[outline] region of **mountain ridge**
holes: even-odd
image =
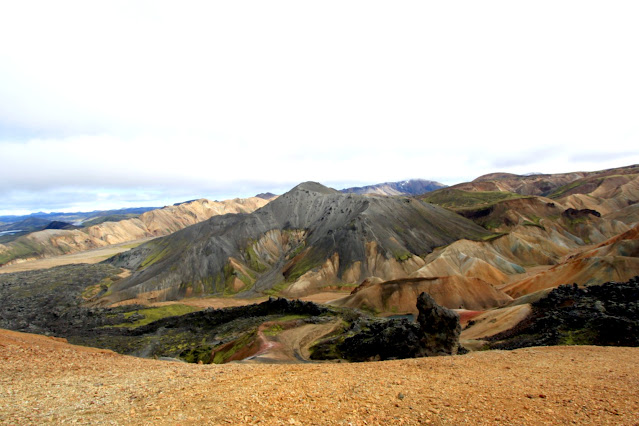
[[[363,194],[371,194],[391,196],[404,195],[404,196],[415,195],[420,195],[435,190],[446,187],[445,185],[435,181],[420,179],[410,179],[410,180],[391,182],[387,182],[359,187],[351,187],[340,190],[340,192],[346,193]]]

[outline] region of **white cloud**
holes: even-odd
[[[40,191],[67,188],[126,190],[135,188],[140,197],[154,191],[231,195],[232,190],[250,191],[258,186],[280,188],[308,179],[332,183],[373,183],[417,176],[453,183],[500,169],[513,172],[590,170],[638,162],[639,62],[637,51],[639,7],[635,2],[537,2],[530,4],[503,1],[432,4],[421,2],[323,2],[316,4],[297,2],[32,2],[1,2],[0,8],[0,72],[0,191],[5,209],[11,208],[10,191]]]

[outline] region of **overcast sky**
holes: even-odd
[[[453,185],[496,170],[516,173],[596,170],[639,163],[639,1],[457,1],[453,2],[299,1],[162,2],[158,1],[0,1],[0,214],[21,214],[33,211],[70,211],[167,204],[194,198],[224,199],[270,191],[282,193],[301,181],[314,180],[337,188],[422,177]]]

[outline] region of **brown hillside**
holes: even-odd
[[[264,424],[268,425],[399,424],[610,424],[635,425],[639,408],[639,373],[635,367],[639,349],[615,347],[546,347],[517,350],[476,352],[468,355],[353,364],[248,364],[198,365],[143,359],[119,355],[112,352],[74,346],[46,337],[0,330],[0,422],[11,424],[77,423],[152,424]]]
[[[607,281],[625,281],[636,275],[639,270],[639,225],[632,229],[616,236],[596,246],[578,251],[563,262],[537,274],[509,284],[502,287],[503,291],[515,298],[540,290],[566,284],[576,283],[580,285],[586,285],[601,284]]]
[[[130,241],[151,237],[163,236],[208,219],[213,216],[231,213],[249,213],[267,204],[269,200],[254,198],[228,200],[220,202],[202,199],[149,211],[136,218],[115,222],[106,222],[83,229],[73,230],[56,230],[52,229],[31,233],[5,245],[0,245],[0,258],[7,257],[5,263],[11,263],[15,259],[24,260],[63,255]]]
[[[436,278],[409,278],[372,284],[366,283],[359,287],[350,295],[330,303],[337,306],[372,310],[377,312],[391,314],[404,314],[408,313],[417,314],[416,303],[417,297],[423,292],[429,293],[438,304],[451,309],[458,309],[481,310],[506,304],[512,299],[486,282],[476,278],[467,278],[459,276],[449,276]]]

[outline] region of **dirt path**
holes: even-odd
[[[122,243],[85,251],[77,253],[40,259],[26,261],[0,267],[0,273],[8,273],[50,268],[63,265],[85,263],[91,264],[100,262],[119,253],[129,250],[142,244],[154,238],[154,237]]]
[[[140,359],[118,355],[111,352],[71,346],[45,337],[0,331],[0,423],[23,424],[61,423],[65,422],[127,424],[266,424],[270,425],[321,424],[494,424],[637,424],[639,417],[639,348],[587,347],[545,347],[511,351],[485,351],[462,356],[352,364],[196,365]]]
[[[269,336],[262,333],[261,337],[267,341],[267,347],[265,351],[254,357],[249,360],[243,361],[245,363],[301,363],[310,361],[310,355],[309,348],[317,340],[333,331],[341,324],[341,320],[337,320],[326,324],[307,324],[284,330],[274,336]],[[267,327],[271,324],[277,324],[277,321],[272,323],[267,323],[262,327]]]

